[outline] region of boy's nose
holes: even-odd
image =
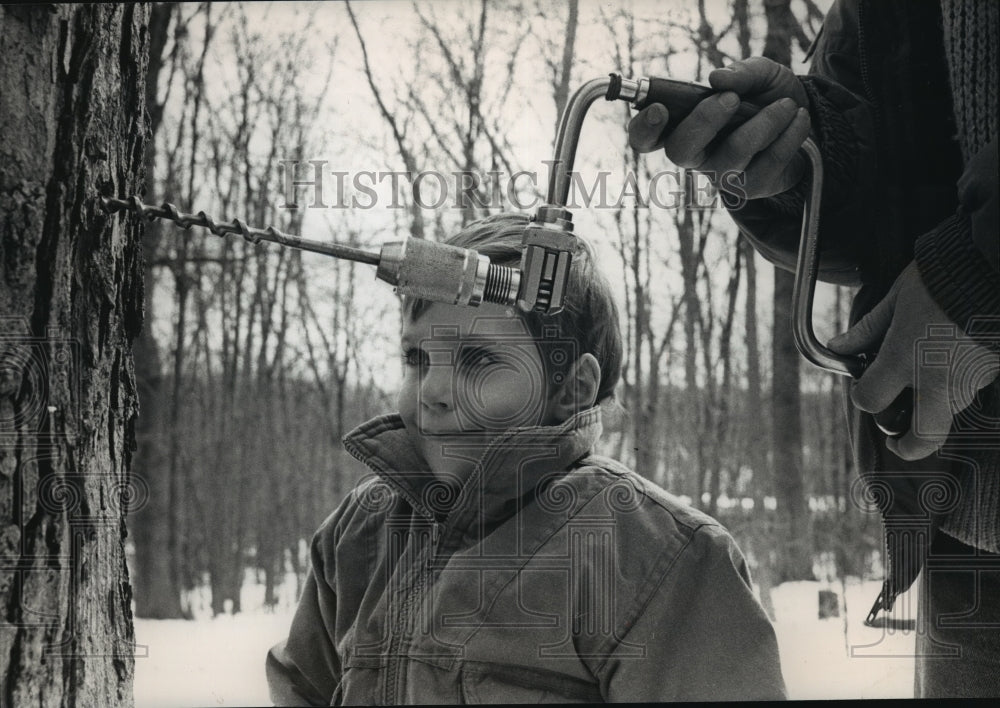
[[[438,364],[431,364],[427,368],[422,381],[420,392],[420,401],[422,405],[431,410],[438,412],[450,411],[454,404],[452,399],[453,375],[453,369],[450,365]]]

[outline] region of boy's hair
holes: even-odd
[[[574,341],[576,358],[585,353],[591,353],[599,363],[601,375],[596,401],[613,400],[614,391],[621,374],[623,351],[618,312],[608,281],[595,266],[592,246],[582,238],[578,238],[581,248],[573,258],[561,312],[555,315],[518,311],[535,341],[543,341],[545,327],[557,326],[558,339]],[[519,267],[523,250],[522,237],[530,218],[522,214],[505,213],[488,217],[469,224],[447,240],[446,244],[472,249],[490,258],[491,263]],[[547,357],[543,355],[543,360],[550,369],[547,379],[561,381],[575,361],[573,357]],[[415,320],[426,310],[430,302],[417,298],[403,298],[403,313]]]

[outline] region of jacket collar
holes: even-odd
[[[430,519],[444,519],[445,525],[465,529],[491,526],[515,514],[521,501],[533,494],[538,485],[564,473],[575,462],[588,454],[599,439],[602,429],[600,408],[594,407],[576,414],[560,425],[514,428],[499,434],[486,444],[478,444],[472,453],[479,458],[472,473],[459,490],[453,489],[436,479],[411,439],[401,417],[397,413],[379,416],[359,426],[343,438],[345,449],[395,488],[418,513]]]

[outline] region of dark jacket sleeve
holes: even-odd
[[[810,74],[801,79],[809,97],[814,137],[823,155],[824,179],[820,225],[820,279],[846,285],[858,285],[863,259],[874,257],[878,234],[872,233],[872,215],[880,206],[873,202],[879,171],[873,108],[866,98],[861,71],[857,3],[852,0],[837,0],[826,15],[823,28],[815,44]],[[1000,348],[1000,230],[997,217],[997,138],[971,159],[957,185],[960,206],[957,212],[917,239],[912,254],[930,294],[952,320],[989,347]],[[795,188],[775,197],[750,201],[732,214],[746,237],[764,257],[781,267],[794,270],[807,180]]]
[[[852,3],[836,2],[826,16],[822,30],[816,41],[810,74],[801,78],[808,96],[813,138],[822,152],[824,173],[819,231],[820,257],[819,277],[823,280],[844,285],[860,285],[860,259],[871,250],[871,239],[864,232],[871,194],[876,167],[875,132],[871,105],[863,96],[858,59],[856,6]],[[763,256],[779,267],[794,271],[801,229],[803,204],[809,180],[805,179],[795,188],[775,197],[747,201],[731,212],[744,234]]]
[[[632,701],[777,700],[786,697],[775,634],[771,624],[752,591],[745,560],[731,537],[720,526],[699,527],[660,580],[658,587],[619,645],[633,652],[639,646],[645,655],[638,659],[628,651],[614,651],[598,672],[603,694],[609,702]]]
[[[917,240],[915,258],[923,280],[932,296],[953,321],[975,338],[996,350],[1000,349],[1000,224],[998,220],[998,142],[995,138],[970,160],[958,184],[959,206],[957,213]]]
[[[337,603],[336,592],[327,579],[333,577],[332,561],[334,553],[326,547],[334,542],[336,525],[339,515],[336,511],[314,535],[311,544],[311,565],[302,595],[293,618],[288,638],[271,649],[267,655],[266,672],[272,701],[277,705],[305,705],[328,706],[341,678],[341,664],[333,640]]]

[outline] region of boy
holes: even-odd
[[[594,269],[592,257],[581,254],[573,263],[565,311],[549,318],[492,305],[468,308],[416,301],[405,301],[401,341],[405,368],[398,414],[378,417],[347,435],[344,447],[376,473],[353,491],[313,536],[311,571],[287,640],[271,650],[266,663],[272,698],[279,704],[574,702],[784,698],[784,688],[773,629],[751,591],[745,561],[729,535],[715,522],[612,460],[590,454],[601,433],[601,404],[611,401],[620,373],[622,350],[616,310],[607,281]],[[518,265],[526,217],[500,214],[468,226],[448,243],[478,250],[496,263]]]

